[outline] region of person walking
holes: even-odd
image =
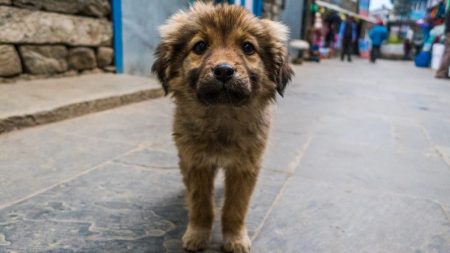
[[[352,61],[351,57],[353,44],[356,40],[356,25],[353,21],[353,20],[350,16],[346,16],[346,17],[345,21],[341,22],[340,28],[339,31],[339,35],[341,42],[342,47],[341,54],[341,61],[344,61],[345,56],[347,56],[348,63]]]
[[[382,21],[378,21],[376,25],[369,31],[369,36],[371,40],[372,44],[372,48],[370,54],[370,62],[375,63],[377,59],[380,55],[380,52],[381,46],[383,42],[387,37],[388,32]]]
[[[414,54],[414,56],[417,56],[421,51],[424,44],[424,37],[423,32],[420,27],[415,27],[415,29],[413,35]]]
[[[410,60],[411,58],[412,45],[410,39],[406,38],[403,45],[404,55],[403,59],[406,60]]]
[[[449,77],[450,57],[450,9],[448,5],[447,8],[445,19],[445,50],[444,52],[442,61],[440,66],[435,75],[436,78],[443,78],[448,79]],[[447,4],[450,5],[450,3]]]

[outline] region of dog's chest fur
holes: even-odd
[[[174,129],[174,138],[178,148],[182,148],[198,159],[206,159],[223,166],[231,159],[235,159],[243,156],[256,161],[264,149],[270,126],[271,114],[270,106],[266,106],[262,108],[244,107],[238,107],[222,106],[224,107],[207,108],[200,110],[190,110],[187,108],[177,107],[175,116]]]

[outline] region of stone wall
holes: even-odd
[[[111,7],[110,0],[0,0],[0,82],[6,82],[21,79],[29,79],[45,77],[73,75],[96,72],[114,72],[113,61]]]

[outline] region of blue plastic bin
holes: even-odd
[[[415,59],[415,64],[417,67],[421,67],[426,68],[430,67],[431,61],[431,52],[427,51],[423,51],[418,54]]]

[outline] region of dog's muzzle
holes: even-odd
[[[235,87],[229,82],[215,82],[205,85],[204,85],[197,90],[197,95],[200,102],[206,105],[229,104],[238,106],[245,104],[248,100],[250,96],[250,92],[246,90]]]
[[[251,90],[249,89],[250,85],[246,85],[246,82],[237,77],[235,69],[231,65],[225,64],[217,64],[212,70],[208,78],[199,81],[196,88],[197,97],[202,104],[209,105],[228,104],[238,106],[245,104],[249,99]]]
[[[225,82],[217,81],[206,84],[201,85],[197,90],[197,96],[200,102],[206,105],[211,105],[228,104],[238,106],[245,104],[249,99],[250,95],[250,91],[242,87],[238,84],[232,80]]]

